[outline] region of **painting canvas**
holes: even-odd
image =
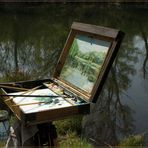
[[[107,41],[97,39],[92,37],[80,35],[76,35],[70,48],[69,53],[67,57],[64,65],[60,75],[60,78],[83,90],[89,93],[91,93],[92,90],[95,83],[97,79],[102,66],[109,48],[111,43]]]

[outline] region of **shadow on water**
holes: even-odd
[[[84,117],[83,126],[83,135],[95,144],[98,145],[103,145],[107,144],[116,145],[120,139],[131,134],[137,134],[142,133],[148,130],[146,112],[148,112],[146,104],[148,104],[147,96],[148,86],[148,44],[147,40],[148,28],[148,10],[145,6],[108,5],[106,6],[102,4],[91,4],[89,5],[85,4],[81,5],[71,4],[53,4],[47,5],[28,5],[30,6],[22,5],[8,5],[0,6],[0,64],[1,62],[0,71],[0,82],[16,81],[32,79],[49,78],[52,74],[60,54],[63,47],[71,25],[73,21],[77,21],[87,23],[99,25],[120,29],[124,31],[126,35],[121,48],[108,77],[101,94],[96,104],[92,106],[91,114]]]

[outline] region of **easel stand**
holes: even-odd
[[[38,130],[39,130],[34,137],[35,146],[45,146],[54,147],[56,148],[57,146],[57,134],[55,126],[52,124],[52,122],[48,123],[38,124],[37,126]]]
[[[13,127],[14,129],[14,133],[11,133],[8,139],[6,148],[13,147],[15,146],[17,148],[30,146],[28,147],[41,147],[41,148],[45,146],[51,148],[56,148],[58,147],[57,138],[57,134],[55,126],[51,122],[39,124],[36,125],[31,127],[32,126],[25,127],[20,121],[16,121],[16,122]],[[12,134],[15,136],[15,140],[13,139]]]

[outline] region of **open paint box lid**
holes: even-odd
[[[123,39],[124,33],[118,30],[104,27],[97,26],[93,25],[74,22],[72,25],[69,35],[62,52],[55,71],[54,76],[60,84],[64,85],[67,88],[78,95],[82,96],[84,99],[90,102],[96,102],[97,99],[100,93],[108,73],[115,58],[122,40]]]

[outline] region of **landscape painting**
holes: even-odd
[[[107,53],[110,46],[110,42],[105,41],[101,40],[86,36],[81,35],[77,35],[74,39],[69,51],[69,53],[67,57],[64,65],[60,75],[60,78],[89,93],[91,93],[92,90],[95,83],[97,79],[101,68],[105,59]]]

